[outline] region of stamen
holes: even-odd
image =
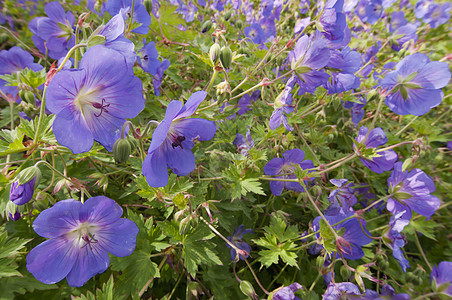
[[[177,136],[172,144],[172,148],[174,149],[178,147],[179,146],[180,146],[182,150],[183,149],[182,142],[186,139],[185,136]]]
[[[82,248],[86,247],[88,245],[91,251],[92,251],[91,243],[92,244],[98,243],[98,241],[94,238],[95,234],[91,235],[92,234],[87,234],[83,236],[82,235],[82,240],[85,241],[85,245],[82,246]]]
[[[95,108],[100,110],[99,114],[94,114],[95,117],[100,117],[103,111],[106,111],[104,112],[108,113],[108,110],[105,108],[110,106],[110,104],[105,104],[106,100],[103,98],[102,97],[102,102],[100,103],[95,102],[91,105]]]

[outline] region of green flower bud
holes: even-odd
[[[20,90],[19,93],[18,93],[21,100],[26,101],[25,95],[26,91],[27,90]]]
[[[201,28],[202,33],[205,33],[211,30],[212,26],[212,22],[209,20],[205,21],[202,25],[202,30]]]
[[[224,69],[228,69],[231,67],[232,61],[232,52],[230,48],[226,46],[224,46],[221,48],[220,55],[220,60],[221,64]]]
[[[152,5],[152,0],[144,0],[144,5],[148,13],[150,14],[152,13],[153,3]]]
[[[30,91],[26,91],[24,97],[25,99],[24,100],[29,103],[34,103],[35,99],[35,97],[34,93]]]
[[[37,187],[40,181],[42,176],[41,172],[38,167],[34,166],[31,166],[21,171],[18,176],[18,184],[23,185],[33,180],[36,176],[35,185],[33,186]]]
[[[120,138],[114,143],[113,148],[113,155],[116,162],[117,163],[122,164],[120,163],[125,163],[128,159],[131,152],[131,146],[127,139],[122,139]]]
[[[232,12],[233,11],[230,10],[226,11],[226,12],[224,16],[224,18],[227,22],[229,20],[232,14]]]
[[[345,266],[341,266],[340,271],[340,273],[342,277],[344,280],[348,280],[351,276],[352,274],[350,270],[346,267]]]
[[[243,28],[243,22],[240,20],[239,20],[235,23],[235,27],[240,30]]]
[[[377,90],[373,89],[375,90],[370,90],[367,94],[367,103],[368,103],[375,100],[376,101],[378,101],[380,97],[380,96]]]
[[[9,38],[8,34],[4,33],[0,35],[0,44],[2,44],[6,42],[6,40],[7,42]]]
[[[49,202],[47,198],[48,196],[48,194],[44,192],[38,192],[36,196],[36,201],[34,201],[33,205],[35,209],[39,210],[37,211],[42,211],[48,208],[49,208]]]
[[[251,283],[248,281],[243,280],[243,281],[240,282],[240,289],[242,292],[244,294],[249,297],[253,299],[255,299],[256,295],[255,291]]]
[[[220,47],[218,43],[216,43],[212,45],[209,51],[209,54],[211,62],[215,65],[218,61],[220,57],[220,53],[221,51]]]
[[[131,147],[131,151],[134,151],[138,146],[138,141],[132,136],[134,135],[128,135],[126,138],[128,141]]]

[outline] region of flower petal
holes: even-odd
[[[143,175],[145,176],[148,184],[153,187],[161,187],[166,186],[168,181],[167,159],[165,154],[162,149],[158,149],[148,154],[143,163],[142,168]]]
[[[123,218],[121,218],[114,223],[98,231],[95,236],[99,243],[105,250],[114,255],[119,257],[123,257],[132,254],[135,249],[136,245],[136,238],[139,231],[138,227],[133,221]]]
[[[50,208],[41,212],[35,220],[33,224],[33,228],[38,235],[47,238],[54,238],[65,234],[73,230],[79,223],[79,211],[82,206],[81,202],[71,199],[58,202]]]
[[[31,250],[27,257],[27,270],[34,275],[35,278],[44,283],[51,284],[58,282],[68,275],[77,260],[78,253],[77,249],[72,242],[64,237],[58,237],[46,241],[40,244]]]
[[[181,109],[182,107],[182,102],[175,100],[169,103],[166,111],[164,120],[160,123],[154,131],[148,153],[150,153],[155,150],[162,145],[162,144],[167,138],[168,132],[172,124],[173,120]]]
[[[207,92],[203,91],[199,91],[194,93],[189,97],[189,98],[176,117],[176,119],[184,118],[193,115],[197,108],[200,104],[205,98],[207,94]]]
[[[293,163],[294,164],[300,164],[303,160],[305,156],[305,152],[299,149],[291,149],[284,152],[283,156],[285,160],[285,164]]]
[[[211,140],[214,136],[216,132],[216,126],[214,122],[209,120],[194,118],[189,119],[185,119],[174,122],[177,123],[173,125],[174,129],[182,134],[188,140],[197,139],[201,141]]]
[[[272,160],[267,163],[264,167],[264,173],[267,175],[277,175],[281,173],[282,168],[284,164],[284,159],[280,158],[273,158]]]
[[[168,149],[167,154],[167,159],[168,167],[171,168],[174,173],[180,176],[184,176],[187,175],[194,170],[195,166],[195,158],[190,148],[186,147],[182,148],[183,147],[177,147],[173,149]]]
[[[97,196],[88,199],[83,205],[80,209],[79,218],[80,222],[86,222],[95,224],[101,227],[110,225],[117,222],[121,218],[123,211],[121,207],[113,200],[107,197],[103,196]]]

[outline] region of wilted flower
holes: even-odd
[[[248,254],[245,254],[245,258],[247,258],[252,249],[251,250],[251,246],[247,243],[243,241],[243,235],[246,234],[253,233],[255,232],[251,229],[244,229],[244,225],[241,225],[235,230],[233,235],[228,237],[227,239],[239,249],[244,251]],[[227,243],[227,247],[232,249],[230,249],[231,260],[235,260],[237,255],[237,251],[233,248],[228,244]],[[244,260],[243,254],[239,254],[239,259]]]
[[[143,173],[149,185],[153,187],[162,187],[166,185],[168,181],[168,174],[167,167],[171,168],[174,173],[180,176],[185,176],[195,169],[195,158],[191,150],[194,146],[194,142],[198,140],[203,141],[212,139],[216,131],[216,126],[214,122],[208,120],[196,118],[188,119],[196,110],[199,105],[205,98],[207,94],[205,91],[197,91],[187,101],[184,106],[181,101],[174,100],[168,104],[164,120],[158,125],[153,134],[152,141],[146,158],[143,163]]]
[[[133,75],[132,67],[127,64],[124,56],[115,50],[109,49],[102,45],[98,45],[88,49],[81,61],[79,69],[63,70],[56,74],[50,82],[46,96],[46,107],[57,116],[53,124],[53,131],[58,142],[62,145],[71,149],[73,153],[79,153],[89,151],[93,144],[94,139],[111,152],[114,142],[119,138],[121,129],[127,118],[134,118],[144,107],[144,101],[141,81]]]
[[[109,264],[109,253],[121,257],[128,256],[134,251],[136,243],[136,237],[139,231],[137,226],[134,222],[127,219],[121,218],[123,212],[121,207],[113,200],[103,196],[89,198],[84,204],[72,199],[65,200],[58,202],[52,207],[41,212],[33,223],[34,230],[41,236],[49,239],[31,250],[27,257],[27,269],[41,282],[51,284],[58,282],[66,277],[69,285],[75,287],[79,287],[83,285],[92,277],[105,271]]]

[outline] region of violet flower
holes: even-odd
[[[237,133],[237,134],[233,142],[233,143],[237,148],[238,152],[239,152],[247,157],[249,149],[250,149],[254,147],[254,141],[251,136],[249,128],[246,134],[246,137],[239,133]]]
[[[376,173],[382,173],[385,171],[391,170],[397,160],[397,155],[395,151],[390,149],[389,150],[379,151],[377,147],[384,145],[388,140],[384,132],[381,128],[373,128],[367,136],[368,128],[364,126],[362,126],[359,131],[359,134],[357,138],[357,145],[355,142],[354,146],[355,152],[359,154],[360,159],[365,166],[371,170]]]
[[[98,196],[89,199],[84,203],[71,199],[59,201],[52,207],[41,212],[33,223],[33,228],[38,235],[49,239],[31,250],[27,257],[27,269],[40,281],[47,284],[52,284],[60,281],[66,277],[68,284],[73,287],[81,287],[94,275],[102,273],[109,267],[109,253],[121,257],[128,256],[134,251],[136,243],[136,237],[139,231],[137,225],[132,221],[121,217],[123,210],[115,201],[103,196]]]
[[[191,150],[194,146],[194,142],[198,140],[203,141],[212,139],[216,131],[216,126],[214,122],[208,120],[196,118],[188,119],[196,110],[199,105],[205,98],[207,94],[205,91],[199,91],[190,96],[185,105],[180,101],[175,100],[169,103],[166,112],[164,120],[158,125],[153,134],[151,144],[149,148],[147,156],[143,163],[143,173],[149,185],[153,187],[162,187],[166,185],[168,181],[167,166],[176,174],[180,176],[185,176],[195,169],[195,158]]]
[[[75,35],[72,27],[75,22],[75,18],[71,11],[66,12],[60,3],[56,1],[49,3],[45,5],[45,10],[48,17],[37,17],[30,21],[28,26],[33,35],[32,39],[36,47],[43,53],[47,53],[50,58],[59,59],[65,55],[68,49],[75,45]]]
[[[132,9],[132,5],[134,4],[133,13],[133,18],[132,20],[136,22],[142,24],[138,27],[133,29],[132,32],[143,34],[147,34],[149,31],[149,26],[151,23],[151,17],[144,6],[141,1],[125,0],[109,0],[106,4],[106,10],[113,16],[121,13],[125,19],[129,18],[131,14]]]
[[[290,286],[280,288],[276,290],[272,293],[272,300],[302,300],[294,294],[297,290],[303,289],[302,285],[296,282],[289,285]]]
[[[244,229],[244,225],[240,225],[234,232],[235,233],[231,236],[227,237],[227,239],[239,249],[242,250],[246,251],[245,258],[248,258],[249,254],[252,250],[251,246],[247,243],[243,241],[243,235],[246,234],[250,234],[255,232],[251,229]],[[235,260],[237,256],[237,251],[233,248],[228,244],[227,243],[227,247],[231,249],[230,250],[231,260]],[[243,255],[239,254],[239,259],[244,260],[244,259]]]
[[[325,300],[336,300],[345,299],[349,298],[345,295],[361,295],[361,294],[358,287],[352,283],[348,282],[343,282],[339,283],[331,283],[327,288],[327,289],[323,295],[322,299]]]
[[[406,269],[410,267],[409,261],[405,257],[402,248],[405,246],[406,242],[405,236],[401,233],[404,227],[409,224],[411,217],[411,211],[404,210],[393,215],[390,220],[389,225],[389,230],[384,234],[384,238],[383,240],[388,247],[393,250],[393,256],[399,263],[403,271],[406,272]]]
[[[97,141],[111,152],[114,142],[119,138],[121,129],[127,118],[134,118],[144,107],[144,101],[141,81],[133,75],[133,70],[127,63],[125,57],[114,50],[109,49],[102,45],[97,45],[89,49],[82,58],[79,69],[63,70],[56,74],[50,82],[46,96],[46,107],[57,116],[53,124],[53,131],[58,142],[62,145],[71,149],[73,153],[82,153],[90,150],[93,144],[93,140]]]
[[[357,199],[352,188],[355,185],[352,183],[346,183],[349,181],[346,179],[331,179],[330,182],[338,188],[331,191],[328,198],[332,204],[339,204],[343,207],[344,211],[348,211],[351,207],[357,203]]]
[[[419,169],[415,169],[409,172],[407,171],[403,172],[402,169],[403,162],[399,162],[394,165],[394,169],[391,175],[388,179],[388,186],[391,196],[388,200],[387,204],[387,208],[391,213],[395,214],[404,210],[410,212],[413,210],[419,214],[430,218],[440,206],[440,199],[437,197],[430,194],[435,191],[435,185],[432,178]]]
[[[448,261],[443,261],[438,264],[438,266],[434,266],[431,273],[431,281],[435,281],[436,283],[436,290],[440,290],[440,286],[445,285],[449,285],[446,289],[441,291],[440,294],[446,295],[450,297],[452,297],[452,262]]]
[[[381,86],[391,92],[386,98],[385,102],[392,111],[398,114],[403,115],[411,114],[417,116],[425,115],[430,109],[440,104],[444,95],[440,89],[446,86],[451,78],[451,74],[447,63],[443,62],[430,62],[428,57],[424,54],[420,53],[415,53],[404,58],[397,64],[395,70],[388,73],[381,82]]]
[[[274,158],[265,165],[264,170],[265,175],[277,176],[274,178],[289,179],[295,179],[297,178],[295,174],[287,175],[279,175],[282,174],[289,173],[293,173],[295,168],[294,165],[298,164],[302,169],[309,169],[314,168],[314,163],[310,160],[304,160],[305,154],[302,150],[298,149],[291,149],[283,153],[283,158]],[[289,181],[291,182],[279,181],[270,181],[270,188],[274,196],[280,196],[285,186],[289,190],[299,192],[303,192],[304,188],[297,182]],[[309,180],[305,180],[305,184],[306,182]]]
[[[274,130],[280,126],[282,121],[285,128],[290,131],[294,129],[288,122],[286,114],[292,113],[294,109],[294,106],[292,106],[293,96],[291,93],[294,85],[296,81],[293,75],[287,82],[284,90],[279,94],[275,100],[274,110],[271,117],[270,116],[269,125],[270,129]]]

